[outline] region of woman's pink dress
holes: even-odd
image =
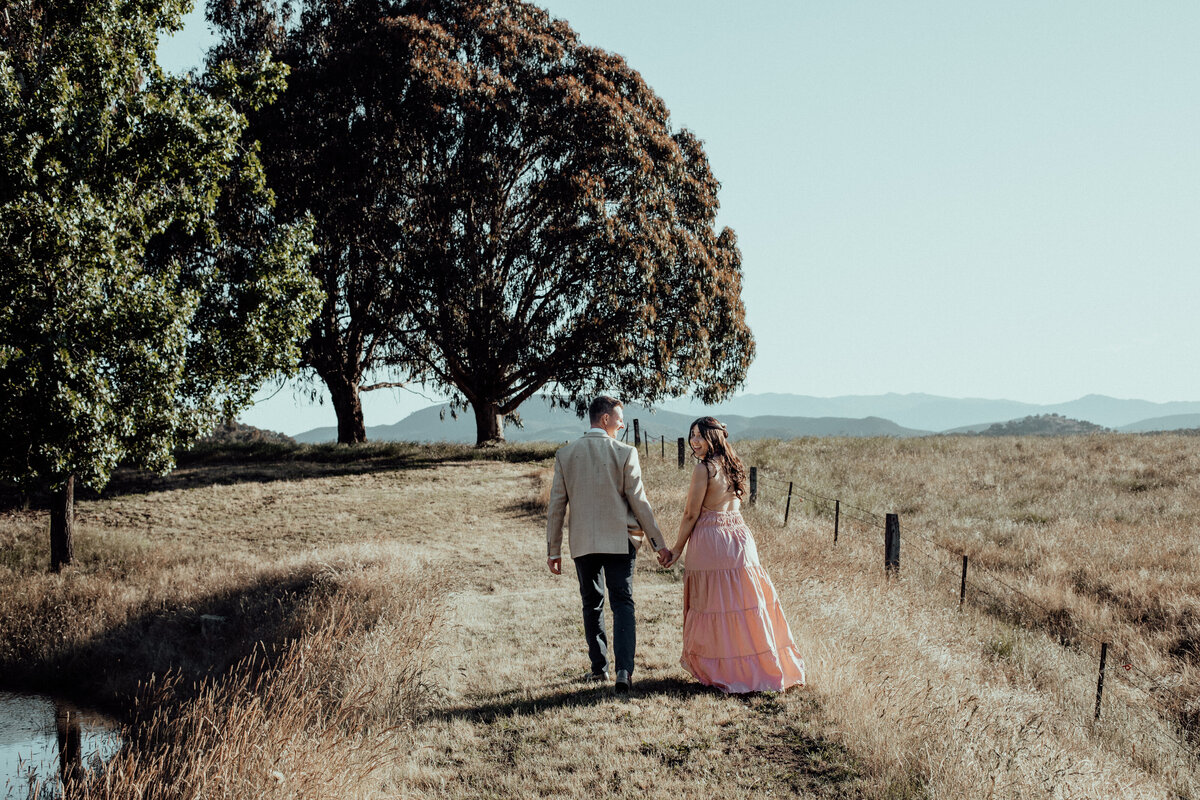
[[[683,647],[681,665],[699,681],[728,693],[779,691],[805,683],[805,669],[770,578],[760,563],[754,539],[740,512],[703,510],[687,543],[685,565]]]

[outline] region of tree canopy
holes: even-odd
[[[289,68],[288,90],[274,104],[243,108],[250,122],[247,138],[261,142],[265,172],[282,216],[311,216],[314,222],[314,252],[308,267],[323,291],[322,307],[311,323],[301,347],[301,364],[326,384],[337,416],[339,442],[352,443],[366,440],[359,392],[395,383],[364,384],[364,379],[400,362],[393,333],[403,322],[403,295],[408,289],[395,256],[396,242],[402,235],[396,212],[412,199],[410,141],[415,121],[393,116],[395,93],[405,91],[405,73],[396,68],[389,27],[383,18],[392,13],[391,4],[374,2],[307,2],[293,16],[290,3],[218,0],[208,5],[208,17],[222,37],[207,57],[210,65],[230,61],[250,67],[264,50]]]
[[[666,105],[621,57],[581,43],[567,24],[526,3],[493,1],[415,3],[413,13],[393,20],[396,36],[419,55],[409,61],[413,83],[424,90],[406,94],[406,102],[422,106],[429,122],[422,137],[421,191],[411,205],[399,251],[404,273],[412,289],[411,321],[398,340],[442,387],[454,391],[475,409],[479,442],[503,437],[500,419],[546,386],[557,401],[578,405],[603,390],[648,403],[691,391],[705,402],[719,401],[743,381],[754,350],[741,299],[740,253],[732,230],[714,231],[718,188],[699,140],[687,130],[672,131]]]
[[[119,462],[162,471],[173,466],[173,449],[247,403],[264,379],[297,363],[295,340],[315,310],[313,285],[304,268],[311,233],[305,220],[275,221],[255,151],[239,145],[245,121],[233,104],[265,103],[283,87],[284,70],[261,56],[249,70],[224,65],[197,79],[164,74],[154,58],[160,32],[179,29],[184,0],[130,3],[113,0],[16,0],[0,18],[0,297],[0,474],[29,486],[48,485],[61,493],[52,522],[52,566],[70,562],[71,501],[75,480],[101,489]]]
[[[667,106],[621,57],[581,43],[567,24],[520,0],[304,1],[290,28],[278,8],[228,1],[214,6],[213,19],[228,33],[219,54],[253,52],[265,45],[292,69],[293,80],[284,102],[251,116],[254,135],[264,141],[268,175],[290,213],[313,212],[319,256],[313,262],[327,294],[321,326],[309,340],[305,361],[323,375],[321,342],[337,341],[345,363],[363,364],[362,353],[377,352],[402,375],[451,393],[457,407],[474,407],[479,443],[503,439],[503,419],[539,391],[577,409],[599,390],[648,403],[689,392],[710,403],[730,393],[742,382],[755,349],[742,306],[740,254],[732,230],[715,230],[718,187],[700,141],[689,131],[671,129]],[[352,381],[362,377],[351,369],[341,374]]]

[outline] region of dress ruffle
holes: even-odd
[[[804,663],[795,645],[772,581],[759,563],[753,538],[740,513],[704,511],[688,541],[684,591],[684,618],[682,666],[700,682],[728,692],[779,691],[805,683]]]

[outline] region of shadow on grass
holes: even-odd
[[[719,734],[725,746],[725,760],[744,769],[733,771],[753,776],[751,789],[775,786],[788,796],[820,798],[864,798],[874,796],[861,761],[838,738],[831,738],[824,725],[818,700],[801,688],[782,693],[760,692],[727,695],[727,702],[744,705],[756,716],[743,725]],[[514,689],[494,695],[492,701],[435,712],[435,716],[487,725],[517,716],[530,716],[568,708],[590,707],[627,699],[632,702],[661,696],[676,701],[700,695],[723,696],[720,691],[689,679],[668,677],[635,682],[631,695],[615,695],[611,684],[602,685],[567,680],[549,687],[556,691],[532,699],[526,689]],[[691,747],[687,744],[642,741],[640,754],[658,757],[666,768],[687,768]],[[886,796],[902,800],[925,797],[921,783],[905,780],[889,786]]]
[[[265,577],[228,591],[168,604],[136,615],[85,640],[54,647],[43,643],[54,635],[30,630],[28,640],[42,641],[24,648],[10,640],[0,653],[0,672],[4,689],[54,694],[125,720],[131,718],[133,700],[152,679],[160,681],[169,675],[176,681],[176,698],[183,701],[195,694],[203,680],[220,675],[257,652],[266,666],[283,646],[299,637],[312,617],[311,606],[333,590],[329,582],[320,579],[315,570]],[[63,602],[56,619],[40,618],[39,624],[68,631],[71,623],[70,604]]]
[[[532,497],[522,500],[517,500],[498,509],[512,519],[544,519],[547,509],[546,504],[542,502],[540,498]]]
[[[123,467],[115,471],[109,484],[102,492],[77,487],[76,500],[84,500],[221,485],[365,474],[388,471],[427,470],[444,464],[483,461],[514,463],[537,462],[552,458],[559,445],[547,443],[522,443],[483,448],[456,444],[423,444],[388,442],[354,445],[251,442],[214,445],[200,444],[177,455],[177,468],[165,476]],[[50,508],[51,497],[48,492],[38,492],[28,497],[11,485],[0,485],[0,512],[27,507],[43,510]]]
[[[552,685],[557,691],[535,697],[529,697],[525,689],[515,689],[495,695],[491,701],[435,711],[433,715],[449,719],[466,719],[488,723],[498,718],[516,714],[525,715],[563,708],[592,706],[607,702],[631,700],[653,696],[684,698],[696,695],[718,693],[716,690],[693,681],[676,678],[660,678],[634,682],[633,691],[627,695],[615,695],[612,683],[602,684],[585,683],[580,681],[565,681]]]

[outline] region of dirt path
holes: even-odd
[[[838,745],[827,720],[807,691],[730,698],[699,686],[678,666],[682,588],[678,573],[659,572],[646,552],[640,557],[635,580],[639,641],[634,693],[626,699],[615,697],[611,689],[578,682],[587,669],[577,585],[568,563],[564,576],[551,576],[544,562],[544,518],[525,509],[538,481],[529,468],[492,465],[486,506],[477,503],[468,484],[461,500],[468,524],[453,527],[462,538],[452,549],[449,571],[450,610],[440,668],[434,678],[443,695],[441,704],[418,729],[411,758],[386,776],[385,791],[403,796],[470,797],[634,797],[643,798],[792,796],[861,797],[865,786],[854,758]],[[441,539],[427,548],[414,545],[413,557],[443,557],[450,542]]]

